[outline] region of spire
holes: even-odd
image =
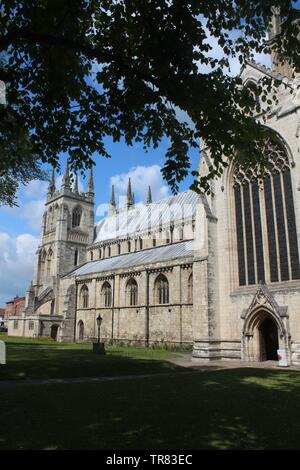
[[[135,202],[135,195],[133,191],[132,196],[132,203],[134,206]]]
[[[115,198],[114,185],[112,185],[111,197],[110,202],[111,206],[116,207]]]
[[[133,198],[131,186],[131,179],[130,177],[128,181],[127,198],[127,208],[128,208],[133,205]]]
[[[89,198],[89,199],[93,200],[94,196],[94,189],[93,172],[93,167],[91,164],[90,169],[90,173],[89,177],[87,193],[86,193]]]
[[[62,184],[61,189],[71,189],[70,187],[70,183],[69,166],[69,159],[67,159],[66,167],[64,175],[62,180]]]
[[[151,188],[149,184],[148,189],[147,200],[147,204],[151,204],[152,202],[152,197]]]
[[[53,166],[52,168],[52,174],[50,182],[49,180],[48,192],[48,196],[52,196],[55,192],[56,188],[55,187],[55,171]]]
[[[75,194],[79,194],[78,185],[78,175],[76,171],[75,177],[74,188],[73,190]]]
[[[116,210],[115,195],[114,189],[114,185],[112,185],[111,195],[109,207],[109,215],[111,215],[115,214]]]

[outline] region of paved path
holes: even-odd
[[[223,360],[213,361],[213,360],[208,362],[200,359],[194,358],[189,354],[181,354],[180,356],[173,358],[168,359],[168,361],[182,367],[194,369],[209,370],[226,369],[245,368],[281,369],[287,369],[300,370],[300,369],[292,366],[286,368],[284,367],[279,367],[277,361],[250,362],[236,361],[238,360],[227,361]]]

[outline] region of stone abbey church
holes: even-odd
[[[293,77],[288,64],[280,65],[273,56],[272,71],[255,63],[248,63],[241,72],[242,83],[254,90],[259,80],[265,75],[280,81],[278,100],[273,109],[258,116],[273,132],[273,137],[266,142],[265,150],[271,165],[263,179],[258,181],[254,170],[250,176],[231,164],[220,179],[213,182],[213,196],[200,196],[190,190],[157,202],[152,200],[149,190],[146,204],[135,204],[130,183],[125,207],[116,208],[113,191],[108,216],[98,223],[94,224],[94,184],[91,172],[86,193],[79,193],[77,180],[72,189],[67,167],[60,188],[56,188],[54,177],[49,186],[34,277],[28,292],[25,310],[21,316],[11,317],[8,334],[28,336],[49,336],[60,341],[87,341],[97,336],[96,318],[100,314],[103,319],[101,327],[101,341],[149,346],[168,344],[192,347],[193,358],[256,361],[277,359],[277,349],[285,349],[289,364],[300,365],[300,277],[299,260],[300,236],[300,75]],[[209,149],[203,149],[199,172],[206,173],[210,160]]]

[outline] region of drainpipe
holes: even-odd
[[[112,301],[112,323],[111,338],[111,342],[113,345],[114,335],[114,313],[115,295],[115,275],[113,275],[113,284]]]
[[[149,272],[150,271],[146,270],[146,312],[145,331],[145,337],[146,347],[149,347],[150,325],[149,326],[150,321],[149,314],[150,316],[149,307]]]
[[[76,332],[77,316],[77,301],[78,289],[78,285],[76,281],[75,282],[76,287],[75,292],[75,308],[74,325],[74,342],[76,342]]]

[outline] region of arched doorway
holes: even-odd
[[[277,349],[286,351],[287,356],[289,356],[289,338],[284,321],[286,317],[281,316],[267,305],[263,306],[260,306],[250,310],[247,313],[243,318],[244,322],[242,333],[242,359],[245,361],[267,361],[269,360],[278,361]]]
[[[57,340],[58,326],[59,325],[52,325],[51,328],[51,338],[55,341]]]
[[[279,347],[278,330],[277,326],[274,321],[270,318],[265,318],[260,325],[259,329],[260,335],[260,357],[261,361],[278,360],[277,351]]]
[[[83,341],[84,337],[84,324],[82,320],[81,319],[78,323],[78,339],[79,341]]]

